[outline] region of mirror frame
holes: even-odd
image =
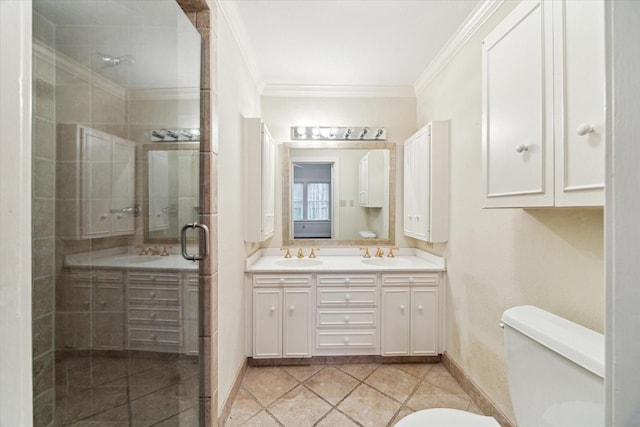
[[[339,141],[320,141],[286,142],[282,144],[281,160],[282,186],[282,238],[283,246],[328,247],[361,246],[395,246],[395,208],[396,168],[396,143],[381,141],[351,141],[341,140]],[[291,156],[289,151],[293,149],[338,150],[354,149],[363,150],[372,150],[383,149],[389,151],[389,200],[388,239],[351,239],[347,240],[329,239],[292,239],[291,208],[291,181],[293,174],[293,166],[290,161]]]
[[[166,244],[180,244],[180,230],[176,230],[178,234],[175,238],[171,237],[150,237],[149,232],[149,151],[174,151],[187,150],[196,151],[199,156],[200,148],[200,142],[192,143],[152,143],[143,145],[143,198],[143,207],[142,211],[143,221],[143,243]],[[197,238],[188,238],[186,243],[197,243]]]

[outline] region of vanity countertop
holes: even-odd
[[[152,255],[139,255],[139,250],[127,247],[115,248],[75,254],[66,256],[64,264],[67,267],[119,268],[152,269],[175,270],[198,270],[198,264],[183,258],[180,254],[172,253],[168,256]]]
[[[250,273],[303,272],[320,272],[324,273],[339,272],[391,272],[395,271],[426,272],[440,272],[446,270],[446,259],[417,249],[402,249],[396,252],[396,258],[381,257],[364,258],[361,251],[353,248],[340,249],[322,248],[315,259],[306,258],[296,259],[296,249],[291,248],[292,258],[284,258],[281,251],[269,248],[261,250],[246,259],[246,272]],[[305,249],[305,255],[308,255],[309,250]]]

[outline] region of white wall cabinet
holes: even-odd
[[[244,130],[246,167],[245,196],[246,205],[245,214],[245,242],[261,242],[269,238],[273,235],[275,227],[275,154],[276,150],[275,143],[264,123],[258,118],[244,118]]]
[[[387,356],[420,355],[437,355],[439,351],[439,308],[438,276],[434,274],[420,274],[412,275],[406,274],[392,275],[382,274],[382,291],[381,354]]]
[[[604,3],[598,0],[588,2],[543,0],[522,2],[483,42],[483,182],[485,196],[484,207],[602,206],[604,201],[604,130],[605,126],[604,77]]]
[[[255,275],[253,279],[253,299],[252,303],[253,323],[253,350],[252,354],[254,358],[269,358],[310,357],[312,333],[311,324],[312,297],[311,288],[311,275]]]
[[[388,176],[388,160],[384,161],[388,156],[387,150],[371,150],[362,157],[359,162],[359,190],[358,201],[360,206],[364,207],[383,208],[386,204],[385,196],[389,185],[385,183],[385,177]]]
[[[56,199],[56,213],[58,232],[63,239],[87,239],[134,234],[135,143],[87,127],[76,125],[59,125],[57,143]]]
[[[434,242],[444,242],[448,240],[449,170],[449,133],[447,121],[433,121],[418,131],[404,143],[404,219],[403,223],[405,235],[419,240]]]

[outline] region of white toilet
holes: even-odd
[[[518,427],[603,427],[604,420],[604,336],[567,320],[533,306],[521,306],[508,309],[503,313],[501,325],[504,329],[506,356],[511,397]],[[419,410],[396,423],[395,427],[501,427],[494,418],[447,408]]]

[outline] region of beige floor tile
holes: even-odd
[[[154,425],[153,427],[184,427],[199,426],[199,412],[197,408],[192,408],[175,415],[159,423]]]
[[[400,404],[376,390],[365,384],[360,384],[338,407],[338,409],[356,421],[368,427],[386,426],[391,420],[400,407]]]
[[[311,365],[307,366],[292,366],[282,367],[283,372],[284,371],[299,381],[302,382],[309,378],[324,367],[321,365]]]
[[[406,406],[403,406],[399,411],[394,418],[392,422],[392,425],[398,422],[405,417],[415,411],[411,409]]]
[[[442,364],[437,364],[425,375],[424,380],[450,393],[458,395],[467,398],[467,394],[460,386]]]
[[[424,377],[431,369],[435,364],[421,363],[407,363],[405,364],[394,364],[393,366],[422,380]]]
[[[272,367],[266,368],[257,368],[249,367],[243,381],[243,385],[263,406],[267,406],[299,384],[295,380],[279,368]]]
[[[127,376],[127,370],[126,359],[122,358],[115,358],[97,357],[92,359],[92,385],[99,385],[113,381]]]
[[[364,382],[369,385],[402,403],[409,397],[419,383],[419,379],[390,365],[382,365],[371,374]]]
[[[170,366],[166,367],[161,367],[150,370],[146,370],[131,376],[129,379],[130,383],[130,397],[132,400],[150,393],[154,392],[170,385],[178,383],[180,380],[180,376],[175,366]]]
[[[416,391],[406,404],[407,406],[416,411],[422,409],[442,407],[464,410],[468,407],[470,400],[468,397],[462,397],[457,394],[451,393],[428,382],[425,381],[421,383]]]
[[[362,381],[374,371],[380,364],[343,364],[334,366]]]
[[[119,406],[95,415],[87,419],[87,421],[92,421],[104,423],[113,422],[125,422],[128,426],[129,416],[129,402]]]
[[[280,427],[280,425],[265,409],[258,414],[246,422],[242,427]]]
[[[357,424],[346,416],[334,408],[332,411],[319,422],[316,425],[316,427],[358,427],[358,424]]]
[[[133,426],[149,426],[169,418],[181,412],[181,409],[177,394],[177,387],[167,387],[142,397],[131,402],[132,422]]]
[[[348,375],[340,370],[333,367],[327,367],[317,373],[306,381],[305,385],[333,405],[337,404],[360,383],[359,381]]]
[[[481,415],[485,415],[481,409],[472,401],[470,401],[469,405],[466,410],[466,411],[474,413]]]
[[[276,419],[286,427],[299,427],[312,426],[321,418],[332,409],[332,407],[303,386],[299,386],[283,396],[269,407],[269,411],[273,414]]]
[[[244,389],[242,387],[238,392],[232,406],[229,416],[226,421],[225,426],[232,427],[239,426],[253,416],[263,409],[262,405],[257,402],[253,396]]]

